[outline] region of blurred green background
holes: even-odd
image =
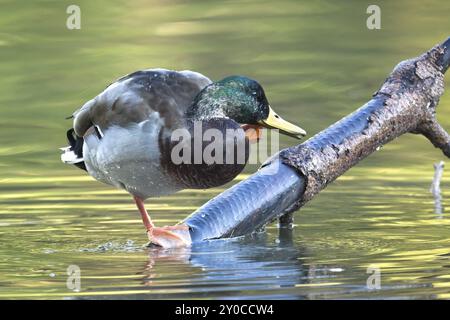
[[[447,271],[450,264],[450,225],[447,213],[435,214],[433,200],[428,190],[433,174],[433,164],[444,157],[421,136],[406,135],[386,146],[351,170],[296,214],[296,228],[287,248],[283,248],[275,226],[271,226],[263,239],[216,248],[200,248],[163,254],[141,249],[146,240],[139,217],[128,194],[95,181],[80,170],[60,163],[58,147],[66,145],[65,133],[72,123],[66,117],[120,76],[139,69],[159,67],[179,70],[188,69],[201,72],[215,81],[233,73],[256,78],[263,85],[271,105],[286,119],[299,124],[312,136],[366,102],[397,63],[421,53],[450,36],[449,1],[443,1],[255,1],[56,1],[0,1],[0,298],[75,298],[79,297],[166,298],[256,297],[281,298],[332,298],[373,297],[450,298],[450,278]],[[226,187],[205,191],[185,191],[176,195],[147,201],[157,224],[175,223]],[[82,269],[82,291],[75,293],[66,288],[66,267],[72,263]],[[370,265],[380,266],[383,277],[381,290],[367,290],[365,269]],[[71,3],[81,7],[81,30],[68,30],[66,9]],[[372,3],[381,7],[381,30],[368,30],[366,9]],[[444,127],[450,128],[450,96],[445,93],[438,108],[438,118]],[[443,173],[443,206],[447,205],[449,178]],[[281,148],[297,143],[293,139],[282,137]],[[237,181],[255,170],[256,166],[249,166]],[[228,264],[218,260],[225,249]]]

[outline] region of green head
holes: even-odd
[[[254,80],[241,76],[230,76],[208,86],[199,93],[191,110],[191,116],[201,119],[207,119],[217,117],[227,117],[241,124],[257,124],[258,121],[267,117],[269,110],[269,104],[262,87]]]
[[[229,76],[204,88],[196,97],[192,106],[188,111],[188,117],[194,120],[206,120],[214,118],[229,118],[240,124],[254,125],[280,129],[281,132],[296,137],[303,136],[307,133],[302,129],[284,120],[275,113],[271,108],[261,85],[255,80],[242,76]]]

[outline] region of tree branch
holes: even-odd
[[[302,144],[283,150],[269,160],[258,172],[211,200],[183,221],[190,229],[189,233],[193,242],[207,239],[240,236],[260,229],[270,222],[294,211],[310,200],[330,183],[360,161],[383,145],[406,133],[420,133],[427,137],[436,147],[441,149],[446,156],[450,157],[450,136],[435,120],[436,107],[444,90],[444,74],[450,64],[450,38],[418,57],[399,63],[370,101],[351,114],[317,134]],[[290,216],[285,216],[284,221],[291,222]]]
[[[418,131],[422,134],[437,148],[441,149],[445,156],[450,157],[450,136],[445,130],[437,121],[434,117],[432,120],[423,123],[419,126]]]

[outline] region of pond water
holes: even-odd
[[[450,35],[449,1],[428,1],[426,6],[420,1],[378,1],[382,11],[382,30],[367,30],[366,1],[348,1],[344,4],[324,0],[307,3],[296,1],[200,1],[190,5],[184,1],[76,1],[81,8],[82,30],[67,30],[66,9],[73,1],[44,1],[22,2],[3,0],[0,4],[0,161],[0,298],[67,299],[244,298],[332,299],[347,298],[450,298],[450,256],[449,175],[445,171],[442,182],[443,214],[435,213],[433,198],[429,191],[434,163],[446,159],[421,136],[406,135],[387,145],[348,172],[295,214],[295,229],[291,232],[270,225],[265,233],[239,240],[215,241],[177,250],[145,249],[146,238],[140,218],[129,195],[95,181],[81,170],[61,163],[58,147],[66,145],[65,132],[72,123],[64,118],[119,76],[140,69],[154,67],[196,70],[216,80],[231,74],[242,74],[255,78],[262,84],[273,107],[289,120],[300,124],[311,136],[365,103],[398,61],[418,55]],[[158,225],[173,224],[185,217],[209,199],[234,183],[206,191],[185,190],[175,195],[148,200],[148,208]],[[81,291],[75,292],[67,287],[67,267],[77,265],[81,272]],[[437,116],[445,127],[450,128],[450,95],[446,92],[441,100]],[[379,290],[366,287],[372,268],[379,268],[381,279]],[[243,179],[257,168],[250,165],[235,181]],[[282,137],[281,148],[297,143],[292,138]]]

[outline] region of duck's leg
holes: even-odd
[[[189,230],[188,226],[184,225],[180,225],[160,227],[155,227],[144,205],[144,201],[140,198],[136,196],[133,196],[134,200],[139,211],[141,215],[143,223],[147,231],[147,235],[152,243],[165,248],[186,246],[190,244]]]

